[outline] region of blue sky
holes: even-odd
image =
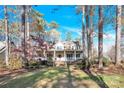
[[[44,14],[44,17],[48,22],[55,21],[59,24],[59,28],[57,29],[61,34],[61,39],[64,40],[65,40],[66,36],[65,38],[65,34],[69,31],[73,32],[72,33],[72,36],[74,40],[77,36],[78,38],[80,33],[78,32],[81,32],[81,15],[76,15],[76,11],[75,6],[34,6],[33,8]],[[54,11],[56,12],[53,12],[55,8],[59,9]]]
[[[68,31],[72,32],[72,36],[74,40],[76,38],[80,36],[81,36],[82,26],[81,27],[82,21],[82,14],[76,15],[76,6],[33,6],[33,8],[44,14],[44,18],[49,22],[53,21],[53,20],[57,22],[59,25],[58,31],[62,34],[61,35],[62,40],[65,40],[66,36],[65,36]],[[115,30],[112,25],[113,25],[112,23],[106,24],[105,22],[104,29],[104,52],[106,52],[111,46],[115,44]],[[108,9],[106,7],[104,11],[104,16],[107,16],[109,19],[113,17],[111,16],[115,16],[115,6],[111,6],[111,8],[109,8],[109,12],[110,10],[111,14],[108,13]],[[93,21],[97,23],[98,21],[98,8],[96,8]],[[94,47],[97,48],[98,41],[98,37],[95,37],[94,40]],[[51,12],[55,9],[57,9],[56,12],[53,13]],[[95,28],[95,32],[98,32],[97,28],[96,30]]]
[[[37,5],[39,6],[33,6],[33,8],[42,13],[43,15],[44,13],[44,19],[48,22],[55,21],[59,24],[59,28],[57,29],[61,34],[61,39],[64,40],[65,40],[66,36],[66,33],[70,31],[72,34],[72,38],[74,39],[78,37],[81,37],[82,25],[81,26],[82,22],[82,15],[81,13],[77,15],[76,12],[76,7],[78,6],[69,6],[63,5],[65,6],[51,5],[39,5],[41,6]],[[104,33],[107,33],[104,36],[104,52],[106,52],[109,48],[110,46],[114,45],[115,41],[115,29],[113,29],[112,23],[108,24],[105,24],[104,27]],[[109,11],[111,11],[111,14],[108,13],[108,9],[106,7],[104,10],[104,15],[108,17],[108,18],[112,18],[112,16],[115,16],[115,6],[111,6],[111,8],[109,8]],[[94,20],[93,18],[94,23],[97,23],[98,21],[98,8],[95,9]],[[0,19],[4,17],[3,14],[3,10],[2,12],[3,6],[0,6]],[[97,45],[98,39],[96,36],[94,39],[94,45],[97,49]],[[93,30],[96,32],[98,32],[98,29]]]

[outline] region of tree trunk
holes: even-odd
[[[29,39],[29,29],[30,31],[29,26],[30,26],[29,19],[29,6],[26,6],[25,16],[26,20],[25,18],[26,22],[26,28],[27,32],[26,30],[26,37],[27,35],[26,40]]]
[[[92,61],[93,55],[93,6],[90,6],[90,27],[89,40],[89,60]]]
[[[86,37],[85,24],[85,6],[82,6],[82,39],[83,51],[83,58],[86,58]]]
[[[103,6],[100,5],[99,8],[98,12],[99,10],[99,22],[98,31],[99,31],[98,35],[99,33],[98,38],[98,44],[99,42],[98,49],[98,53],[99,51],[98,55],[99,69],[103,68]]]
[[[116,38],[115,47],[116,45],[115,50],[115,61],[118,66],[120,63],[121,58],[120,55],[120,43],[121,29],[121,10],[122,12],[121,6],[117,6],[117,10],[116,15],[117,16],[116,19]]]
[[[5,29],[6,33],[5,31],[6,41],[6,47],[5,56],[5,60],[7,67],[9,64],[9,41],[8,28],[8,17],[7,10],[7,6],[5,4],[4,8],[5,20]]]
[[[23,42],[23,49],[25,61],[27,59],[26,48],[26,16],[25,18],[26,6],[24,5],[22,6],[23,8],[22,21],[23,33],[24,37]],[[26,61],[26,63],[27,63],[27,62]]]
[[[86,69],[88,68],[90,64],[89,63],[90,59],[89,61],[89,15],[88,6],[85,6],[85,10],[86,18],[86,28],[87,40],[87,54],[86,52],[87,56]]]

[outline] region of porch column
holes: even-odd
[[[81,53],[80,52],[81,56],[80,57],[81,59],[84,58],[83,53],[83,49]]]
[[[53,57],[55,62],[56,52],[54,48],[54,56]]]
[[[64,49],[64,61],[66,61],[66,54]]]
[[[76,50],[74,50],[74,60],[76,60]]]
[[[56,66],[56,61],[55,63],[56,57],[56,52],[54,48],[53,60],[54,62],[53,61],[53,66]]]
[[[65,62],[64,60],[64,64],[67,68],[67,61],[66,54],[66,50],[64,48],[64,56]]]
[[[44,50],[44,57],[46,57],[46,50]]]

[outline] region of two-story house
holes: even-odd
[[[57,43],[53,45],[53,48],[49,49],[47,53],[47,57],[51,56],[52,57],[54,61],[75,61],[79,59],[82,59],[83,54],[81,53],[83,52],[81,47],[77,46],[77,44],[75,42],[71,41],[58,41]]]

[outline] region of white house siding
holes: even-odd
[[[74,61],[82,58],[82,51],[76,51],[76,53],[74,53],[74,51],[65,51],[65,56],[64,56],[64,50],[63,51],[50,51],[50,54],[53,54],[51,55],[53,58],[54,61],[58,61],[59,62],[59,61]],[[49,53],[46,55],[49,56]],[[55,56],[54,56],[54,52],[55,52]],[[61,57],[58,56],[61,55]],[[55,58],[54,58],[55,57]]]
[[[62,61],[74,61],[82,58],[82,50],[80,49],[76,49],[77,47],[75,43],[66,41],[64,42],[58,41],[60,42],[58,42],[53,46],[54,48],[47,51],[51,52],[52,56],[54,61],[59,61],[57,62]]]

